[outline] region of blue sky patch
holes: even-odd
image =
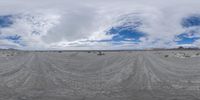
[[[140,26],[138,25],[141,23],[129,26],[124,25],[117,27],[113,27],[106,33],[110,35],[115,35],[112,37],[112,41],[129,41],[136,42],[140,42],[140,40],[138,40],[142,37],[145,37],[146,35],[146,34],[137,30],[136,28]]]
[[[5,39],[14,43],[18,44],[22,46],[26,46],[24,45],[26,44],[22,43],[21,39],[22,41],[22,37],[16,34],[14,35],[4,36],[3,39]]]
[[[195,16],[191,16],[183,19],[182,22],[182,26],[187,28],[190,27],[196,26],[200,26],[200,15],[193,15]]]
[[[10,15],[6,15],[4,16],[0,16],[0,28],[3,28],[11,26],[13,23],[12,16]]]
[[[192,33],[193,34],[183,33],[183,34],[177,35],[177,38],[180,40],[176,41],[178,44],[191,44],[194,43],[196,40],[200,39],[200,37],[195,37],[193,36],[194,34]],[[191,36],[192,36],[192,37]]]
[[[10,40],[16,41],[21,39],[21,36],[17,35],[13,35],[9,36],[6,36],[5,39]]]

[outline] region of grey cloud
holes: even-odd
[[[144,47],[149,45],[150,41],[153,41],[158,38],[168,37],[168,39],[164,39],[159,43],[154,46],[159,46],[164,45],[165,42],[169,42],[174,46],[173,40],[174,36],[180,33],[186,31],[180,25],[181,18],[182,18],[191,14],[200,13],[200,0],[154,0],[150,1],[146,0],[85,0],[83,1],[77,0],[18,0],[0,0],[0,15],[5,15],[28,14],[32,15],[29,17],[39,16],[39,18],[34,19],[34,21],[40,23],[48,25],[44,27],[38,27],[33,23],[29,21],[25,20],[17,20],[14,26],[3,31],[2,34],[10,34],[15,33],[23,35],[24,42],[27,42],[30,47],[37,45],[37,48],[48,47],[50,48],[50,45],[56,45],[65,48],[65,47],[60,46],[60,43],[66,42],[66,43],[80,40],[94,38],[92,39],[103,38],[107,38],[111,36],[105,36],[105,31],[114,25],[118,23],[116,20],[120,15],[124,15],[132,13],[139,13],[138,17],[139,16],[143,18],[144,26],[139,29],[144,32],[149,34],[149,40],[143,40],[139,47],[143,46]],[[36,30],[40,31],[42,35],[40,36],[32,36],[31,32]],[[61,18],[50,18],[56,16]],[[96,43],[92,45],[99,45]],[[107,43],[103,45],[108,45]]]

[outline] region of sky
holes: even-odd
[[[0,48],[11,48],[29,50],[49,50],[53,49],[66,50],[105,49],[138,49],[161,48],[172,48],[180,46],[193,47],[200,47],[200,0],[125,0],[0,0]]]

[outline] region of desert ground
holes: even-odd
[[[200,100],[200,51],[196,50],[188,50],[180,51],[182,50],[138,51],[122,51],[108,52],[110,51],[102,52],[93,51],[83,52],[74,51],[69,52],[63,51],[51,51],[46,52],[36,51],[0,50],[0,100]]]

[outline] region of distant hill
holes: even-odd
[[[151,50],[200,50],[200,48],[196,47],[186,47],[180,46],[176,48],[154,48]]]

